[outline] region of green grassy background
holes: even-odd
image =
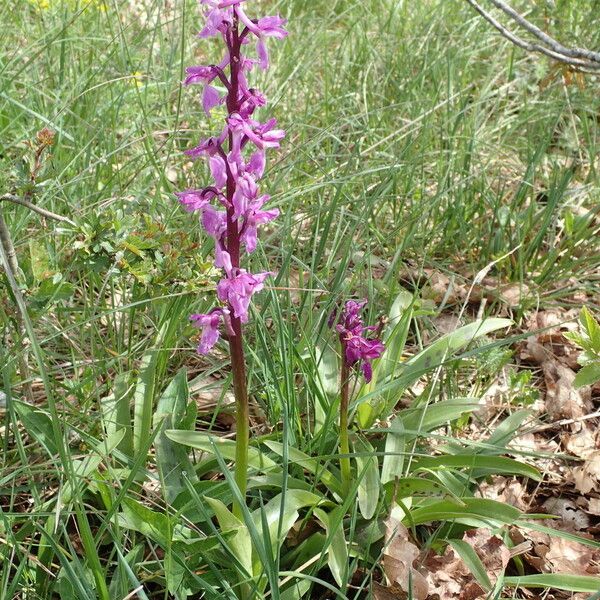
[[[258,297],[253,323],[248,329],[251,388],[269,427],[277,429],[285,415],[293,443],[310,449],[312,442],[301,417],[310,407],[310,392],[296,386],[316,341],[323,339],[323,317],[341,296],[372,297],[372,318],[388,311],[401,285],[418,288],[432,268],[468,284],[489,262],[498,261],[489,273],[499,283],[523,283],[528,292],[512,314],[518,320],[528,308],[554,305],[578,306],[584,298],[596,306],[600,263],[598,162],[600,106],[597,77],[585,75],[582,86],[571,83],[545,59],[516,50],[461,1],[284,0],[258,3],[289,18],[290,38],[271,47],[272,69],[256,81],[271,101],[267,109],[289,133],[279,155],[272,155],[263,185],[283,214],[265,233],[250,265],[277,271],[274,288]],[[37,412],[21,406],[4,413],[1,535],[6,538],[0,597],[11,598],[33,584],[36,567],[45,530],[70,557],[78,554],[73,515],[93,513],[79,484],[65,513],[55,501],[62,484],[80,477],[64,460],[84,458],[101,437],[103,405],[119,385],[131,389],[147,351],[159,356],[160,387],[183,364],[203,391],[221,388],[205,374],[226,374],[227,355],[218,352],[202,362],[193,353],[193,331],[187,324],[187,314],[210,306],[215,278],[210,266],[211,247],[193,217],[181,211],[172,193],[207,181],[205,166],[188,162],[181,152],[219,127],[218,117],[206,120],[195,89],[181,89],[185,65],[213,60],[221,49],[194,37],[201,21],[194,1],[96,2],[18,0],[0,3],[0,193],[23,190],[31,150],[26,145],[44,125],[57,135],[37,183],[35,203],[74,220],[78,229],[41,221],[37,215],[3,202],[1,207],[16,243],[21,270],[19,277],[35,333],[31,356]],[[600,47],[600,21],[596,1],[562,2],[549,9],[544,2],[518,3],[559,39],[594,48]],[[18,384],[18,338],[13,298],[0,286],[0,388],[8,392]],[[114,518],[94,543],[99,555],[115,562],[126,541]],[[208,411],[199,418],[203,427],[225,427]],[[121,495],[139,495],[138,484],[128,480]],[[16,524],[29,529],[18,541],[9,534]],[[487,314],[500,312],[502,305],[491,301]],[[167,321],[174,331],[160,330]]]

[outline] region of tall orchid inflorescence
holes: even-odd
[[[334,325],[340,339],[342,360],[340,387],[340,468],[344,490],[348,492],[351,485],[351,473],[348,428],[348,414],[350,390],[350,373],[353,368],[360,366],[366,381],[370,382],[373,374],[371,361],[380,357],[385,350],[385,346],[378,338],[379,326],[365,326],[360,316],[362,310],[366,304],[367,300],[359,301],[349,300],[345,304],[339,315],[335,312],[330,319],[330,326]],[[367,337],[371,331],[375,335]]]
[[[251,254],[256,248],[258,226],[272,221],[280,214],[277,209],[263,210],[270,196],[260,193],[257,183],[265,171],[265,150],[279,147],[284,131],[276,128],[276,119],[261,123],[253,118],[256,109],[267,104],[264,95],[248,85],[247,75],[256,65],[265,71],[270,65],[265,39],[269,37],[281,39],[288,34],[283,28],[286,21],[278,16],[268,16],[257,19],[249,18],[242,6],[246,0],[200,0],[206,19],[205,26],[199,34],[200,38],[222,37],[227,49],[219,64],[193,66],[188,68],[184,85],[203,84],[202,104],[207,116],[217,106],[224,105],[227,113],[223,130],[218,136],[207,139],[185,153],[193,158],[207,157],[214,184],[202,189],[189,189],[177,194],[185,210],[200,212],[203,229],[215,240],[215,266],[222,269],[223,277],[217,286],[217,296],[223,305],[213,308],[209,313],[192,315],[191,319],[202,331],[198,352],[207,354],[219,339],[221,326],[227,331],[230,348],[237,413],[237,432],[236,479],[241,492],[245,493],[247,473],[248,407],[244,358],[242,342],[242,324],[247,322],[251,296],[262,289],[269,272],[253,274],[240,266],[242,249]],[[241,52],[252,39],[256,39],[256,57],[252,58]]]

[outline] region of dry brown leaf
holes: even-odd
[[[570,453],[580,458],[590,458],[594,453],[596,449],[596,439],[597,431],[592,431],[590,427],[584,424],[579,432],[565,434],[562,439],[564,445]]]
[[[410,585],[414,597],[418,600],[425,600],[428,596],[428,583],[422,574],[414,568],[413,564],[419,555],[419,549],[409,540],[409,533],[405,526],[396,517],[393,508],[389,517],[385,522],[385,548],[383,556],[383,564],[386,577],[391,585],[398,584],[404,592],[408,592]]]
[[[512,527],[510,534],[513,541],[518,544],[528,540],[533,544],[531,552],[523,554],[524,560],[539,572],[546,573],[554,573],[578,575],[595,575],[600,573],[600,549],[591,548],[579,542],[566,539],[557,536],[531,530],[524,531]],[[558,521],[550,522],[546,525],[558,529],[565,529],[565,525]],[[583,536],[587,534],[579,533]]]
[[[463,284],[458,283],[455,279],[451,279],[446,275],[440,272],[426,269],[425,271],[429,277],[426,288],[423,291],[423,297],[432,299],[438,304],[442,303],[449,304],[453,304],[462,301],[466,298],[468,288]]]
[[[407,598],[407,593],[402,590],[399,586],[395,586],[387,587],[380,584],[376,582],[373,582],[372,589],[372,598],[375,600],[396,600],[401,599],[403,600]]]
[[[584,495],[593,490],[598,491],[600,490],[600,451],[596,451],[588,458],[587,458],[583,466],[574,467],[572,471],[576,489]]]
[[[483,279],[481,284],[474,286],[469,299],[470,302],[479,302],[484,299],[490,302],[499,301],[508,307],[511,308],[520,306],[525,299],[531,295],[529,287],[523,283],[504,283],[493,277],[488,276]]]
[[[456,554],[452,548],[448,547],[443,556],[439,556],[431,554],[425,558],[424,565],[428,571],[427,578],[432,594],[438,595],[440,600],[474,600],[486,597],[486,592],[478,583],[461,558]],[[482,528],[467,531],[462,539],[472,546],[485,567],[490,580],[493,584],[505,569],[510,559],[510,551],[499,537],[491,535],[489,530]]]
[[[531,295],[531,293],[528,286],[524,284],[515,283],[502,286],[498,289],[498,299],[510,307],[517,307],[521,305],[524,299],[525,299]]]
[[[532,334],[521,347],[521,359],[541,365],[547,361],[557,361],[573,370],[578,368],[577,359],[581,351],[564,336],[564,332],[578,331],[577,312],[572,310],[568,311],[559,309],[540,311],[527,316],[527,328]]]
[[[520,460],[525,460],[526,455],[535,456],[535,460],[531,461],[544,475],[546,483],[560,484],[564,483],[565,473],[569,472],[562,459],[556,459],[552,455],[561,452],[561,446],[556,440],[552,439],[541,433],[536,433],[530,432],[515,437],[507,446],[518,455]]]
[[[600,516],[600,498],[589,498],[588,505],[588,510],[587,508],[588,513],[596,516]]]
[[[572,468],[572,475],[576,489],[583,494],[587,494],[593,490],[600,490],[600,440],[597,427],[593,429],[588,422],[583,424],[579,424],[580,430],[574,433],[567,433],[561,437],[564,445],[569,452],[580,458],[584,459],[583,465],[580,463]]]
[[[443,313],[433,319],[433,323],[438,333],[442,335],[450,333],[454,331],[461,326],[461,322],[457,315]]]
[[[531,295],[530,289],[526,284],[516,283],[504,283],[492,277],[486,277],[479,283],[472,285],[473,276],[469,274],[462,274],[454,278],[435,270],[425,269],[428,280],[423,296],[434,300],[437,304],[444,303],[451,304],[468,302],[474,305],[483,301],[493,302],[498,300],[510,308],[520,306],[525,298]]]
[[[482,528],[466,531],[462,539],[473,547],[486,568],[487,573],[492,583],[495,583],[496,579],[505,569],[510,559],[510,552],[500,537],[493,535],[486,529]]]
[[[579,531],[587,529],[590,525],[590,520],[587,514],[571,500],[563,498],[552,498],[547,499],[542,506],[549,514],[560,517],[565,525],[574,530]]]
[[[213,377],[209,377],[204,379],[198,380],[193,383],[190,388],[191,395],[195,400],[198,406],[199,412],[210,412],[214,410],[218,407],[222,409],[235,404],[235,398],[230,390],[224,393],[223,386],[224,380]]]
[[[428,572],[427,579],[429,583],[431,594],[439,596],[439,600],[451,600],[459,598],[463,587],[463,578],[468,575],[463,561],[459,559],[451,548],[448,548],[444,555],[440,556],[432,554],[426,557],[424,565]]]
[[[546,386],[546,409],[549,416],[552,420],[567,419],[576,419],[592,412],[591,393],[589,388],[574,389],[575,372],[557,361],[548,361],[542,364]]]
[[[515,478],[508,478],[500,476],[494,476],[490,478],[490,482],[484,482],[480,484],[478,492],[481,497],[494,500],[511,505],[523,511],[528,508],[528,504],[525,499],[526,491],[521,482]]]
[[[581,575],[595,575],[600,573],[600,551],[592,549],[582,544],[561,538],[553,538],[546,559],[552,567],[554,573]]]

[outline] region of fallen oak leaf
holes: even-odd
[[[419,548],[409,540],[409,532],[397,517],[393,507],[385,524],[385,544],[383,554],[383,566],[385,575],[390,585],[398,584],[405,593],[411,590],[413,597],[417,600],[427,600],[429,589],[425,577],[412,565],[419,556]]]
[[[576,489],[580,492],[585,495],[593,490],[600,491],[600,451],[595,451],[586,461],[583,466],[574,467],[572,471]]]
[[[574,540],[530,529],[524,530],[514,527],[509,530],[510,536],[514,543],[521,544],[526,541],[532,542],[532,552],[527,552],[522,555],[527,563],[541,573],[548,573],[578,575],[595,575],[600,573],[600,549],[594,548]],[[565,529],[561,522],[555,520],[546,522],[547,526],[559,530]],[[592,536],[584,533],[578,533],[579,537],[592,538]]]

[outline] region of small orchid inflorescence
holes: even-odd
[[[193,159],[203,157],[208,159],[213,184],[202,189],[189,189],[177,194],[182,205],[188,212],[199,211],[203,228],[215,241],[215,266],[223,270],[223,277],[217,285],[217,297],[223,303],[205,314],[194,314],[189,318],[202,332],[197,352],[207,355],[217,342],[224,326],[228,336],[234,392],[236,400],[236,440],[235,477],[241,496],[245,498],[248,474],[249,410],[242,332],[242,324],[247,322],[250,302],[253,295],[261,290],[270,272],[252,274],[240,266],[242,249],[249,254],[256,250],[258,226],[273,221],[280,212],[276,209],[262,209],[271,197],[260,193],[257,182],[264,174],[267,148],[278,148],[286,132],[277,128],[275,118],[262,123],[253,118],[256,109],[267,104],[264,95],[248,85],[247,75],[256,65],[262,69],[268,69],[269,59],[265,39],[271,37],[282,39],[288,34],[283,28],[287,21],[276,15],[251,20],[244,11],[245,0],[200,0],[206,19],[205,26],[199,34],[201,38],[221,36],[227,47],[223,58],[219,64],[193,66],[188,68],[184,85],[203,84],[202,105],[208,116],[216,106],[224,105],[227,113],[223,130],[217,137],[208,138],[185,153]],[[242,54],[242,48],[249,45],[252,38],[256,38],[256,59]],[[236,500],[233,511],[239,519],[243,516],[243,505]]]
[[[185,153],[192,158],[207,157],[214,184],[203,189],[190,189],[176,194],[186,211],[200,211],[202,228],[215,240],[215,266],[223,270],[224,276],[217,286],[217,297],[225,306],[215,308],[207,314],[191,315],[191,321],[203,331],[197,351],[207,354],[219,339],[221,323],[230,337],[240,335],[242,323],[248,322],[248,310],[252,295],[262,289],[269,272],[253,274],[240,267],[241,249],[251,254],[256,248],[258,226],[270,222],[279,215],[278,209],[263,210],[270,197],[260,193],[257,183],[264,173],[266,149],[278,147],[286,132],[276,128],[275,118],[262,123],[252,118],[256,109],[267,104],[263,93],[249,86],[246,75],[257,65],[262,69],[269,68],[269,57],[265,41],[266,37],[283,38],[288,34],[283,28],[286,21],[278,16],[269,16],[258,19],[249,19],[242,6],[245,0],[199,0],[205,8],[206,24],[198,36],[202,38],[221,36],[228,48],[220,64],[188,66],[184,85],[203,84],[202,105],[208,116],[216,106],[225,105],[227,114],[225,126],[219,136],[207,139]],[[242,54],[242,48],[250,43],[252,37],[256,38],[256,59]],[[221,92],[213,83],[218,83],[226,92]]]
[[[330,327],[334,326],[338,334],[341,346],[342,362],[340,384],[340,416],[339,420],[340,432],[339,448],[340,452],[340,468],[344,493],[349,493],[352,483],[350,457],[349,428],[350,373],[353,368],[360,366],[366,381],[370,382],[373,374],[371,361],[382,356],[385,347],[376,334],[380,333],[380,326],[365,326],[360,316],[362,310],[366,304],[367,300],[360,301],[348,300],[340,312],[335,311],[331,316],[329,322]],[[367,332],[375,332],[374,337],[366,337]]]
[[[360,314],[368,300],[359,301],[349,300],[344,306],[338,318],[332,317],[331,324],[336,323],[335,327],[339,335],[342,351],[342,358],[347,367],[353,367],[359,365],[367,382],[371,382],[372,374],[371,361],[381,356],[386,348],[378,338],[367,338],[364,333],[378,330],[379,326],[364,326]]]

